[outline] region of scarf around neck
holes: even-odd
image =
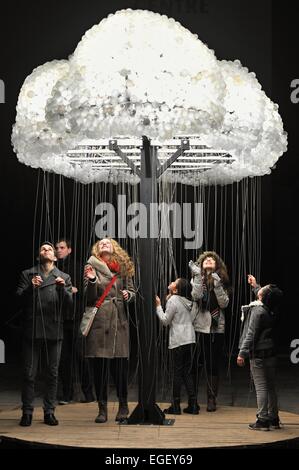
[[[211,288],[206,282],[204,278],[203,283],[203,290],[204,296],[203,294],[202,304],[204,308],[210,312],[212,319],[212,326],[216,328],[217,328],[219,319],[220,317],[220,310],[216,295],[214,291],[214,288]]]
[[[114,260],[110,261],[105,261],[105,260],[101,258],[101,261],[105,263],[110,270],[111,272],[118,273],[120,272],[120,266],[118,262]]]

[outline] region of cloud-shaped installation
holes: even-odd
[[[265,95],[254,73],[250,73],[239,61],[218,61],[214,53],[193,34],[174,20],[153,12],[140,10],[121,10],[109,16],[86,32],[69,60],[54,60],[36,68],[23,84],[18,100],[16,122],[13,129],[12,142],[19,161],[34,168],[38,167],[74,178],[81,182],[108,181],[113,173],[114,180],[136,183],[138,179],[132,172],[117,168],[101,166],[101,155],[99,150],[97,166],[92,159],[84,158],[76,163],[69,157],[70,149],[84,148],[83,142],[94,142],[119,136],[129,136],[136,138],[145,135],[164,144],[167,140],[179,135],[199,137],[204,146],[232,157],[230,161],[214,162],[210,158],[210,165],[203,169],[192,165],[180,172],[169,169],[164,175],[165,179],[191,184],[208,183],[229,183],[245,177],[268,174],[277,160],[287,150],[287,138],[277,106]],[[195,160],[197,153],[187,154],[187,163]]]

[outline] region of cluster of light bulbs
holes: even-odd
[[[150,138],[157,138],[162,142],[179,134],[199,136],[211,148],[220,148],[234,157],[233,163],[218,163],[205,172],[192,170],[183,179],[186,184],[227,184],[245,177],[268,174],[278,158],[287,150],[287,138],[277,106],[265,94],[255,76],[238,61],[218,61],[214,53],[193,34],[173,19],[149,11],[128,9],[115,12],[87,31],[69,60],[55,60],[38,67],[26,79],[20,92],[17,108],[17,115],[12,137],[13,146],[20,161],[34,168],[38,167],[74,178],[85,183],[111,180],[135,183],[139,181],[132,172],[102,169],[99,164],[96,169],[87,161],[82,165],[71,163],[68,157],[68,151],[77,147],[85,139],[97,140],[122,135],[136,137],[146,135]],[[171,181],[183,181],[182,177],[170,168],[162,177]]]

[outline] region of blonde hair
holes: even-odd
[[[113,239],[108,238],[106,239],[110,241],[113,248],[113,252],[111,255],[111,261],[117,262],[120,266],[120,272],[122,277],[133,277],[135,272],[134,264],[126,251]],[[101,240],[99,240],[93,245],[92,249],[91,254],[98,258],[100,258],[99,244]]]

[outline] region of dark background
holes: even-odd
[[[1,297],[0,338],[5,339],[7,351],[14,347],[12,336],[4,325],[6,319],[13,309],[13,296],[19,271],[32,265],[32,238],[37,179],[37,171],[20,164],[14,154],[10,142],[11,128],[15,119],[15,109],[19,92],[24,80],[35,67],[51,60],[67,58],[74,50],[82,35],[91,27],[110,13],[122,8],[137,8],[148,9],[173,17],[193,32],[198,34],[200,39],[213,49],[219,59],[240,59],[243,65],[254,71],[268,96],[279,105],[285,128],[289,135],[289,150],[278,162],[273,175],[262,177],[262,283],[275,282],[281,286],[285,293],[280,339],[280,347],[288,354],[291,339],[299,337],[299,314],[297,293],[298,275],[298,237],[296,229],[299,187],[298,176],[299,165],[298,161],[299,141],[296,128],[299,105],[292,104],[290,98],[292,80],[299,77],[297,61],[297,27],[293,1],[284,2],[265,0],[197,0],[165,1],[161,0],[121,1],[87,0],[78,4],[68,0],[49,2],[7,2],[6,7],[1,6],[1,50],[0,77],[6,84],[6,104],[0,104],[1,153],[0,157],[1,173],[1,227],[2,237],[1,270]]]

